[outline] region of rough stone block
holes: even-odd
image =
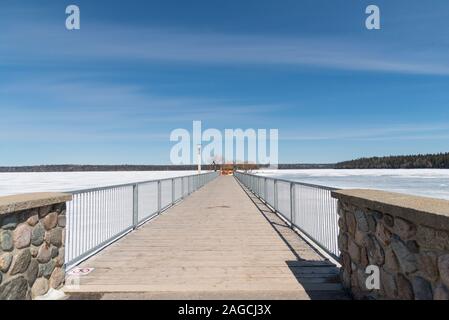
[[[45,230],[43,226],[39,223],[33,228],[31,236],[31,243],[36,246],[40,246],[43,242],[44,240]]]
[[[399,263],[395,254],[391,248],[389,246],[385,251],[385,262],[383,267],[388,271],[394,273],[400,272],[399,271],[399,267],[400,269]]]
[[[36,213],[29,217],[26,222],[31,226],[35,226],[39,221],[38,212],[36,212]]]
[[[380,274],[382,290],[384,293],[386,298],[391,299],[397,299],[398,295],[398,290],[396,280],[394,275],[387,272],[382,269],[379,270],[381,270]]]
[[[340,234],[338,236],[338,244],[340,251],[347,251],[348,249],[348,237],[346,233],[340,232]]]
[[[438,268],[442,283],[443,282],[448,288],[449,286],[449,254],[447,254],[440,256],[438,259]]]
[[[350,235],[354,236],[355,235],[356,227],[356,221],[354,216],[351,212],[347,211],[345,215],[345,219],[347,224],[347,228]]]
[[[390,244],[391,240],[392,233],[386,228],[383,222],[381,222],[377,224],[377,225],[375,233],[376,237],[384,246],[388,246]]]
[[[38,275],[39,267],[37,260],[33,259],[32,259],[28,268],[25,274],[25,278],[26,278],[30,287],[32,287]]]
[[[376,231],[377,223],[376,219],[374,218],[373,214],[367,214],[368,229],[369,232],[374,233]]]
[[[29,246],[31,241],[31,227],[27,224],[21,224],[14,230],[13,234],[13,238],[14,244],[17,249],[20,249],[25,248]]]
[[[348,246],[348,252],[350,256],[352,261],[357,264],[360,264],[360,248],[355,242],[355,241],[350,238],[349,237]]]
[[[393,232],[401,238],[401,239],[406,240],[410,239],[416,235],[417,229],[415,225],[411,222],[403,219],[401,218],[395,218]]]
[[[40,263],[47,263],[51,258],[51,250],[49,245],[44,244],[39,248],[38,252],[37,259],[39,262]]]
[[[369,236],[367,241],[366,245],[368,256],[370,263],[379,267],[383,265],[385,260],[385,256],[383,248],[374,236]]]
[[[438,260],[437,254],[433,252],[421,252],[417,257],[417,264],[420,275],[426,279],[432,282],[436,281],[439,277],[438,264],[437,260]]]
[[[43,218],[42,223],[44,227],[46,230],[50,230],[57,226],[58,218],[58,213],[56,212],[51,212]]]
[[[64,282],[65,275],[63,269],[61,268],[55,268],[50,278],[50,286],[55,289],[59,288]]]
[[[355,214],[356,224],[357,222],[357,227],[360,231],[365,232],[365,233],[369,231],[369,228],[367,219],[365,214],[362,210],[358,209],[360,210],[356,210]]]
[[[65,261],[65,250],[66,249],[62,248],[58,250],[58,255],[55,260],[57,268],[58,267],[62,267],[64,265]]]
[[[38,278],[34,283],[34,284],[31,289],[31,293],[33,298],[38,297],[36,296],[41,296],[47,293],[49,289],[49,283],[47,279],[43,278]]]
[[[415,255],[409,251],[406,245],[400,240],[396,238],[392,238],[391,246],[398,260],[401,269],[403,273],[407,275],[408,274],[415,272],[417,270],[417,266],[416,259]]]
[[[55,261],[51,260],[50,261],[44,264],[40,264],[39,267],[39,277],[43,277],[48,278],[50,277],[56,265]]]
[[[31,254],[29,249],[24,249],[15,254],[11,268],[10,273],[12,275],[25,272],[27,269],[30,263],[31,259]]]
[[[404,300],[413,300],[414,298],[414,294],[412,285],[408,279],[404,276],[402,274],[398,274],[397,278],[396,278],[398,289],[398,295],[399,299]]]
[[[53,229],[49,230],[51,231],[47,231],[44,238],[47,244],[51,244],[55,246],[60,247],[62,244],[62,229],[58,228]]]
[[[414,277],[412,281],[413,290],[414,292],[415,300],[432,300],[433,298],[433,294],[431,286],[431,284],[426,280],[421,277]]]
[[[0,285],[0,300],[24,300],[27,298],[27,294],[28,284],[26,279],[22,276],[17,276],[19,277],[11,278]]]
[[[365,247],[361,247],[360,254],[360,263],[363,268],[365,268],[369,265],[369,261],[367,251]]]
[[[3,230],[5,231],[0,231],[0,246],[3,251],[12,251],[14,247],[13,243],[13,239],[11,231]]]
[[[11,265],[13,259],[13,255],[10,253],[5,253],[0,256],[0,271],[6,273]]]
[[[362,246],[364,246],[366,241],[367,234],[364,232],[363,232],[357,228],[355,233],[354,238],[353,238],[357,245]]]
[[[388,214],[384,214],[383,217],[383,221],[385,226],[389,228],[393,228],[394,226],[394,220],[393,216],[392,216]]]

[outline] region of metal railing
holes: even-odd
[[[236,172],[234,176],[256,196],[273,209],[294,227],[298,229],[302,232],[323,250],[334,258],[339,257],[338,240],[338,223],[337,200],[331,197],[331,192],[338,189],[323,186],[267,177],[240,172]]]
[[[67,270],[91,256],[106,246],[154,217],[203,186],[218,176],[218,172],[208,172],[208,173],[162,179],[89,189],[72,191],[73,199],[67,203],[67,214],[65,264]]]

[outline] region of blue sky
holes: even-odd
[[[204,128],[279,128],[279,162],[284,163],[307,162],[333,162],[365,156],[444,152],[449,151],[449,2],[445,0],[420,1],[302,0],[215,1],[81,0],[74,1],[2,0],[0,6],[0,165],[19,165],[73,163],[100,164],[150,164],[169,163],[170,131],[177,128],[191,129],[193,120],[201,120]],[[381,8],[382,30],[370,31],[365,28],[365,7],[374,3]],[[75,3],[81,8],[81,31],[65,30],[65,7]]]

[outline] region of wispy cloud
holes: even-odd
[[[132,85],[93,81],[75,81],[55,75],[48,77],[33,76],[33,80],[26,80],[4,84],[0,84],[0,108],[8,109],[10,114],[14,113],[14,108],[8,107],[9,101],[15,101],[15,106],[22,115],[26,111],[38,110],[40,112],[48,112],[58,116],[64,113],[71,117],[75,115],[90,117],[96,114],[103,116],[110,114],[120,115],[129,114],[135,116],[142,116],[148,121],[154,116],[156,121],[177,121],[181,119],[190,120],[196,115],[211,118],[217,118],[215,111],[228,111],[221,114],[219,118],[224,118],[228,115],[234,118],[240,115],[247,115],[252,114],[256,111],[260,114],[284,110],[290,106],[283,104],[261,104],[241,99],[212,98],[206,95],[201,97],[176,95],[162,95],[150,92],[141,85]],[[164,117],[169,113],[173,117]]]
[[[0,140],[9,141],[53,141],[58,140],[95,142],[96,141],[118,141],[161,140],[168,141],[170,131],[181,125],[189,125],[194,119],[213,123],[214,127],[240,121],[264,119],[270,114],[284,110],[290,106],[279,104],[258,104],[242,100],[226,99],[217,99],[206,97],[176,96],[177,95],[165,96],[151,93],[138,85],[114,84],[103,82],[78,82],[52,75],[51,79],[38,76],[32,79],[0,85]]]
[[[352,141],[380,141],[403,140],[435,140],[448,139],[449,135],[449,124],[445,123],[403,123],[401,124],[393,124],[389,126],[366,127],[348,126],[344,128],[333,127],[335,128],[327,128],[317,129],[321,134],[312,135],[308,132],[301,132],[289,130],[285,131],[280,137],[281,140],[292,141],[323,141],[327,140]]]
[[[105,25],[95,25],[85,26],[80,32],[68,32],[59,25],[34,24],[22,26],[0,36],[0,57],[3,64],[14,63],[21,64],[76,60],[101,62],[113,60],[124,62],[169,62],[197,64],[217,64],[221,65],[234,64],[252,66],[269,65],[292,66],[302,66],[348,70],[422,74],[449,75],[449,48],[442,44],[438,51],[416,46],[391,42],[370,42],[363,39],[319,37],[311,38],[205,33],[137,27],[118,27]]]

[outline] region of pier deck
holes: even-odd
[[[74,298],[90,298],[94,297],[106,299],[125,298],[162,299],[347,299],[338,280],[338,268],[327,260],[287,226],[285,222],[249,193],[231,176],[219,177],[185,199],[84,262],[79,266],[95,268],[92,272],[80,278],[80,287],[66,287],[65,291]]]

